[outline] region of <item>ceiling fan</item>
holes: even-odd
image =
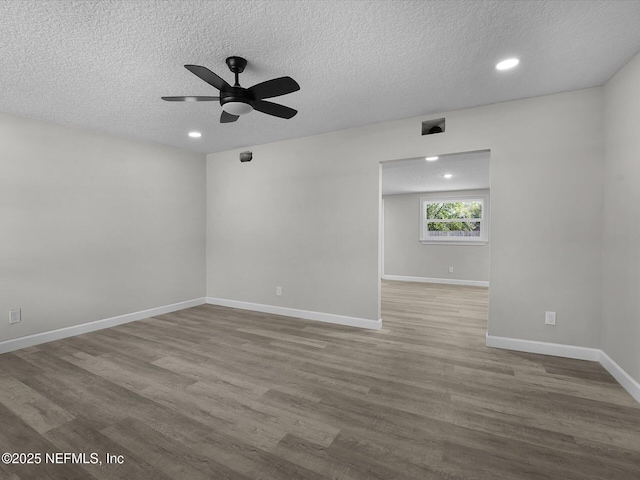
[[[220,96],[179,96],[161,97],[164,101],[194,102],[219,100],[223,110],[220,119],[221,123],[235,122],[242,115],[249,113],[254,109],[266,114],[282,118],[289,119],[297,114],[297,110],[276,103],[265,101],[264,99],[288,94],[299,90],[300,87],[296,81],[287,76],[277,78],[260,83],[248,88],[241,87],[239,83],[239,74],[243,72],[247,64],[247,59],[235,56],[226,58],[227,67],[235,74],[235,84],[232,86],[219,76],[205,67],[196,65],[184,65],[188,70],[220,91]]]

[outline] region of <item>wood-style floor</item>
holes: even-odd
[[[383,282],[383,330],[369,331],[206,305],[18,351],[0,356],[0,452],[42,453],[40,465],[0,465],[1,479],[125,479],[129,480],[274,479],[463,479],[640,480],[640,406],[596,363],[485,348],[487,290],[482,288],[393,282]],[[88,463],[94,451],[103,464],[46,463],[45,452],[86,453]],[[121,455],[125,463],[106,464],[106,454]]]

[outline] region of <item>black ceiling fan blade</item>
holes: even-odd
[[[275,103],[265,101],[261,100],[256,100],[254,103],[254,109],[266,114],[282,118],[289,119],[297,114],[297,110]]]
[[[220,123],[228,123],[235,122],[239,117],[240,116],[233,115],[223,110],[220,119]]]
[[[215,101],[220,99],[220,97],[210,96],[168,96],[164,97],[161,97],[162,100],[176,102],[194,102],[211,101]]]
[[[254,96],[257,100],[284,95],[300,90],[299,84],[293,79],[291,77],[285,76],[266,81],[255,85],[248,89]]]
[[[231,87],[226,81],[213,72],[207,68],[202,66],[194,65],[185,65],[185,69],[186,68],[200,78],[211,85],[220,90],[230,89]]]

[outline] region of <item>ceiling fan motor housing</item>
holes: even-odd
[[[220,91],[220,105],[222,106],[223,110],[232,115],[241,115],[252,112],[255,98],[248,90],[241,87],[231,87],[231,90]]]

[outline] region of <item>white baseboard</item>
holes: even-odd
[[[640,402],[640,384],[634,379],[619,365],[602,350],[600,349],[519,339],[504,337],[492,336],[487,333],[486,338],[486,345],[490,347],[532,353],[599,362],[620,384],[636,401]]]
[[[172,304],[117,316],[81,324],[7,340],[0,342],[0,354],[44,343],[103,329],[175,311],[204,304],[206,303],[204,297],[191,300]]]
[[[206,297],[206,303],[210,304],[266,313],[305,319],[323,322],[367,329],[379,330],[383,324],[381,319],[375,320],[311,311],[271,305],[253,303],[212,297]]]
[[[640,402],[640,383],[633,378],[619,365],[603,351],[601,351],[601,356],[599,360],[600,364],[627,390],[636,401]]]
[[[583,360],[598,361],[600,357],[601,350],[593,348],[584,347],[544,342],[494,336],[486,334],[486,345],[489,347],[548,355],[577,359]]]
[[[381,279],[395,281],[418,282],[427,283],[448,284],[457,285],[474,286],[489,287],[489,281],[484,281],[464,280],[458,279],[436,278],[390,275],[383,274]]]

